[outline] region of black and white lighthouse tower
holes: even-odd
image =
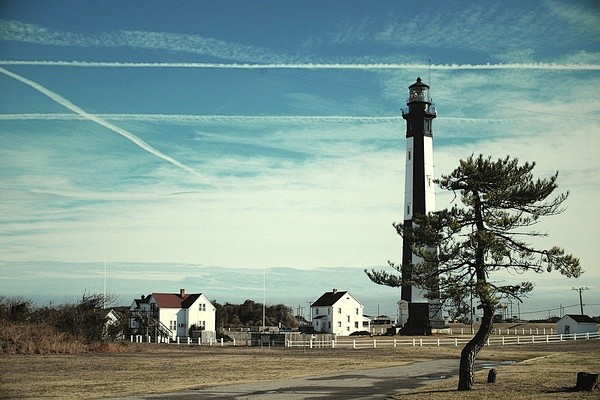
[[[416,82],[409,87],[409,96],[407,100],[407,110],[403,110],[402,115],[406,122],[406,155],[404,221],[405,226],[411,226],[414,214],[425,215],[435,210],[435,203],[433,145],[432,122],[436,115],[435,107],[429,95],[429,86],[422,82],[421,78],[417,78]],[[428,296],[424,290],[410,284],[412,276],[412,265],[419,262],[418,258],[412,251],[411,238],[405,235],[403,239],[402,276],[404,283],[401,288],[401,299],[398,303],[399,309],[399,323],[403,325],[402,334],[429,334],[432,328],[441,328],[445,325],[441,313],[440,301],[432,293]]]

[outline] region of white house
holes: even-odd
[[[364,307],[353,295],[346,291],[340,291],[334,289],[330,292],[326,292],[311,305],[311,309],[312,325],[316,332],[331,333],[338,335],[345,336],[357,331],[370,331],[369,318],[365,319],[363,315]]]
[[[216,334],[215,323],[216,309],[203,293],[186,294],[185,289],[180,289],[180,293],[153,293],[147,297],[134,300],[131,309],[130,328],[138,329],[140,334],[166,338],[172,340],[178,338],[186,338],[193,324],[202,332],[202,340],[205,341],[209,338],[214,338]]]
[[[598,324],[590,317],[586,315],[577,315],[567,314],[557,321],[557,334],[571,334],[594,333],[598,332]]]

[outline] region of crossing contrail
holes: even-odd
[[[132,142],[142,149],[153,155],[170,163],[202,179],[207,183],[207,179],[199,174],[198,172],[175,159],[167,155],[156,149],[132,133],[115,125],[108,121],[96,115],[89,113],[58,94],[37,83],[17,74],[0,67],[0,72],[31,87],[35,89],[57,103],[79,115],[85,119],[94,122],[111,130],[119,134]]]

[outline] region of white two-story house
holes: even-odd
[[[204,294],[200,293],[187,294],[182,288],[179,293],[153,293],[146,297],[134,300],[131,307],[130,328],[141,330],[139,334],[161,337],[171,340],[188,337],[190,328],[193,324],[201,331],[203,342],[206,338],[215,337],[215,325],[216,309]]]
[[[364,330],[369,331],[369,325],[368,320],[363,317],[364,306],[350,292],[334,289],[330,292],[326,292],[311,305],[311,309],[312,325],[316,332],[331,333],[342,336],[347,336],[354,332]]]

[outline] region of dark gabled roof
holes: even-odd
[[[167,293],[153,293],[156,303],[159,308],[188,308],[202,295],[201,293],[193,294],[185,294],[183,298],[179,294]]]
[[[582,323],[595,323],[597,322],[590,317],[591,316],[585,315],[580,315],[566,314],[568,315],[564,315],[569,317],[577,322]]]
[[[325,307],[332,306],[345,295],[349,292],[346,291],[334,291],[330,292],[325,293],[310,306],[312,307]]]
[[[134,299],[135,302],[137,307],[141,306],[139,304],[148,303],[149,300],[151,295],[146,296],[142,295],[141,298],[137,299]]]
[[[185,298],[181,304],[182,308],[188,308],[203,294],[201,293],[198,293],[194,294],[190,294]]]

